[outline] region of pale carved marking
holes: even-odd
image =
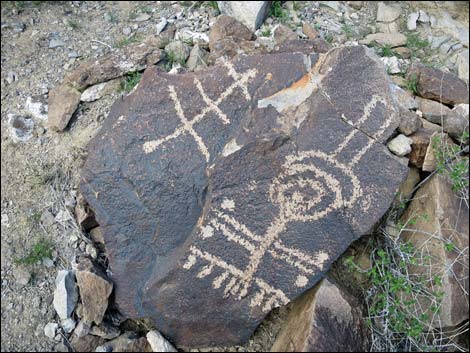
[[[229,214],[237,210],[234,201],[226,198],[221,202],[220,209],[215,209],[215,217],[209,220],[206,227],[201,227],[200,236],[204,239],[220,236],[246,250],[249,258],[246,267],[242,269],[236,267],[194,245],[183,267],[188,270],[196,264],[198,258],[205,263],[196,277],[206,277],[216,272],[212,284],[214,289],[223,288],[225,298],[230,296],[240,301],[248,295],[248,291],[253,287],[249,307],[260,307],[262,311],[266,312],[277,306],[286,304],[290,300],[283,291],[268,284],[257,273],[264,257],[268,254],[276,261],[282,261],[299,272],[293,283],[297,288],[303,288],[308,285],[310,276],[323,269],[330,256],[326,251],[319,251],[313,254],[285,245],[281,238],[282,234],[287,230],[290,222],[315,222],[325,217],[332,212],[341,208],[352,208],[361,199],[363,192],[360,182],[352,168],[365,154],[395,118],[391,115],[369,139],[348,164],[338,162],[337,156],[347,147],[362,125],[370,118],[372,111],[379,102],[387,106],[387,100],[375,94],[364,107],[363,114],[356,124],[351,123],[346,117],[342,117],[355,128],[331,155],[319,150],[303,151],[287,156],[281,173],[271,181],[268,193],[269,200],[278,207],[278,213],[263,235],[255,234],[244,224]],[[346,195],[343,184],[340,180],[348,179],[351,187]],[[247,188],[251,191],[256,190],[256,181]],[[321,204],[327,195],[332,199],[329,203]],[[321,166],[325,164],[329,167],[327,171]],[[305,189],[311,190],[308,194],[303,193]]]
[[[181,122],[180,126],[176,128],[174,132],[167,136],[156,140],[148,141],[143,144],[143,150],[146,154],[151,153],[167,142],[185,134],[191,135],[195,141],[199,150],[208,162],[210,158],[210,154],[201,136],[194,130],[193,126],[202,120],[210,112],[214,112],[217,118],[221,120],[223,124],[230,124],[230,121],[226,115],[218,106],[235,91],[235,89],[240,88],[246,100],[252,100],[248,90],[247,85],[250,79],[254,78],[257,73],[257,69],[251,69],[240,74],[236,72],[231,63],[227,62],[223,64],[228,70],[228,75],[235,80],[215,101],[209,98],[205,92],[200,81],[194,77],[194,83],[206,106],[191,120],[187,119],[181,106],[181,103],[174,86],[171,85],[168,87],[169,95],[174,105],[177,116]]]

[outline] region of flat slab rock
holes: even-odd
[[[351,243],[370,230],[386,211],[407,172],[407,160],[394,157],[384,145],[400,122],[383,64],[364,46],[333,49],[325,54],[281,53],[256,56],[242,56],[196,73],[171,75],[154,68],[147,69],[137,89],[114,105],[101,130],[88,146],[89,155],[83,170],[80,188],[95,213],[103,232],[109,257],[117,304],[126,316],[151,318],[160,332],[179,347],[227,345],[246,341],[271,308],[286,304],[313,286]]]

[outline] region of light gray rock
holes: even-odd
[[[235,18],[244,24],[250,29],[254,31],[260,27],[264,20],[268,12],[270,5],[270,1],[217,1],[218,7],[221,13]]]
[[[381,22],[392,22],[396,20],[401,14],[401,9],[398,7],[392,5],[388,5],[381,1],[378,5],[377,10],[377,14],[376,21]]]
[[[86,102],[90,102],[95,101],[105,96],[113,93],[117,91],[120,86],[121,79],[116,79],[95,85],[94,85],[86,89],[81,95],[80,100]]]
[[[132,29],[129,27],[125,27],[124,29],[123,27],[122,33],[127,36],[131,34],[132,33]]]
[[[191,42],[195,45],[197,45],[204,48],[208,48],[209,46],[209,36],[205,33],[201,33],[192,31],[188,29],[181,29],[183,30],[177,32],[175,35],[175,40],[179,40],[185,42]]]
[[[151,347],[153,352],[177,352],[177,350],[157,331],[156,330],[152,330],[147,333],[146,337]]]
[[[400,107],[406,110],[415,110],[418,108],[418,104],[416,100],[409,92],[404,90],[400,87],[397,85],[393,84],[391,85],[391,89],[393,96],[394,96],[396,101]]]
[[[467,27],[452,18],[451,15],[446,12],[442,12],[433,27],[441,30],[446,33],[450,35],[461,42],[464,46],[468,48],[469,44],[469,32]]]
[[[412,140],[402,134],[400,134],[389,142],[387,145],[391,152],[398,156],[402,157],[406,155],[411,152],[411,146]]]
[[[400,33],[376,33],[368,35],[358,43],[367,45],[373,42],[376,42],[381,45],[388,45],[393,48],[394,47],[404,46],[407,40],[406,36]]]
[[[462,136],[465,131],[468,133],[469,129],[469,104],[458,104],[452,110],[444,120],[443,129],[451,136],[457,139],[461,139]]]
[[[88,320],[82,319],[78,324],[75,329],[73,334],[79,338],[84,337],[90,333],[92,323],[89,321]]]
[[[423,23],[428,23],[430,22],[430,18],[426,12],[422,10],[420,10],[419,13],[418,22]]]
[[[393,56],[389,57],[382,57],[380,58],[381,60],[384,64],[389,74],[396,74],[401,72],[401,70],[399,60],[397,57]]]
[[[1,29],[11,29],[13,32],[18,33],[19,33],[24,31],[26,27],[24,23],[20,22],[5,22],[7,23],[2,22],[1,25]]]
[[[14,142],[27,142],[32,136],[33,131],[34,127],[34,122],[32,119],[15,114],[8,114],[8,119],[10,131],[10,136]]]
[[[54,263],[50,258],[46,257],[42,259],[42,264],[48,268],[50,268],[54,267]]]
[[[190,53],[190,55],[187,61],[187,66],[189,70],[193,71],[197,71],[197,70],[202,68],[207,67],[207,58],[209,54],[207,51],[201,48],[197,45],[195,46],[194,46]]]
[[[20,266],[22,265],[16,267],[13,271],[13,276],[15,279],[17,284],[22,287],[26,286],[29,282],[31,278],[31,274],[29,270],[24,266]]]
[[[334,11],[336,13],[341,12],[342,9],[341,4],[339,1],[319,1],[319,5],[322,7],[327,8]]]
[[[414,12],[410,14],[409,15],[407,21],[407,29],[410,31],[416,30],[417,26],[417,21],[419,17],[419,13],[418,12]]]
[[[67,44],[62,40],[55,38],[54,38],[49,41],[49,48],[52,49],[64,46]]]
[[[98,253],[95,247],[91,244],[87,244],[85,250],[85,251],[92,259],[96,259],[98,255]]]
[[[10,71],[9,71],[7,75],[6,81],[7,79],[8,84],[12,84],[15,80],[16,81],[18,76],[16,72]]]
[[[165,52],[172,57],[174,61],[180,64],[186,62],[187,58],[188,58],[190,53],[190,49],[188,45],[181,41],[177,40],[169,43],[165,48]]]
[[[164,17],[162,17],[162,18],[158,24],[156,26],[156,34],[159,35],[165,28],[168,22],[166,18]]]
[[[132,20],[135,22],[143,22],[149,20],[151,17],[151,15],[145,13],[143,14],[138,15],[135,19]]]
[[[47,101],[42,94],[37,96],[29,97],[28,96],[26,102],[25,107],[28,112],[33,118],[38,119],[43,121],[47,121],[48,117],[48,108]]]
[[[457,62],[458,72],[458,74],[459,78],[467,82],[469,81],[469,50],[467,49],[458,54]]]
[[[72,271],[60,270],[57,275],[56,280],[56,288],[54,292],[53,306],[60,318],[64,320],[70,317],[74,309],[77,302],[78,296],[77,287],[75,281],[75,277]]]
[[[46,325],[44,328],[44,332],[47,337],[51,339],[54,339],[56,335],[56,332],[58,328],[58,324],[56,323],[51,322],[47,324]]]
[[[62,327],[65,333],[70,333],[75,329],[76,325],[76,323],[74,319],[70,318],[67,319],[62,321],[61,324]]]

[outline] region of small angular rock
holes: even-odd
[[[154,330],[153,331],[149,331],[146,336],[147,340],[149,343],[151,347],[153,352],[177,352],[177,351],[158,331]]]
[[[120,86],[121,79],[116,79],[95,85],[94,85],[86,89],[81,95],[80,101],[89,102],[95,101],[107,95],[117,92]]]
[[[400,14],[401,14],[401,10],[399,7],[392,5],[388,5],[384,2],[378,2],[376,21],[381,22],[392,22],[399,18]]]
[[[108,300],[113,288],[113,284],[107,277],[104,271],[90,259],[86,257],[82,257],[79,261],[76,272],[77,281],[80,291],[80,295],[83,306],[83,316],[85,320],[92,321],[99,325],[103,318],[108,305]]]
[[[461,103],[469,103],[469,91],[466,83],[455,75],[433,68],[425,66],[421,64],[413,64],[408,72],[408,79],[412,79],[417,81],[417,87],[418,95],[424,98],[435,100],[444,104],[455,105]]]
[[[368,350],[368,330],[363,320],[364,315],[358,300],[347,293],[341,288],[325,278],[318,284],[292,303],[291,312],[282,327],[271,350],[273,352],[322,352],[326,351],[341,352],[360,352]]]
[[[415,99],[418,103],[418,109],[422,112],[422,117],[431,122],[435,124],[443,125],[444,121],[451,111],[448,107],[438,102],[431,100],[418,97]]]
[[[112,340],[107,342],[98,349],[103,352],[152,352],[150,345],[145,337],[139,337],[136,333],[132,332],[127,332]]]
[[[72,271],[60,270],[57,275],[55,282],[56,286],[54,293],[54,297],[53,302],[54,308],[61,320],[66,320],[70,317],[74,309],[78,299],[78,294],[75,281],[75,277]]]
[[[28,112],[32,115],[32,117],[43,121],[47,121],[48,117],[48,108],[47,101],[44,97],[43,95],[37,95],[39,96],[28,97],[26,101],[25,107]]]
[[[421,121],[415,112],[407,111],[409,110],[400,109],[400,124],[398,128],[399,132],[407,136],[412,134],[418,130],[422,125]]]
[[[74,330],[76,326],[76,321],[71,318],[70,318],[63,320],[61,323],[61,325],[65,333],[70,333]]]
[[[46,325],[44,328],[44,332],[47,337],[51,339],[54,339],[56,335],[56,332],[58,328],[58,325],[59,324],[50,322],[51,323],[46,324]]]
[[[70,344],[76,353],[77,352],[94,352],[96,348],[100,346],[105,343],[104,339],[100,337],[91,335],[87,335],[80,337],[73,335]]]
[[[398,156],[402,157],[410,153],[412,149],[411,150],[411,146],[412,140],[402,134],[400,134],[389,142],[387,145],[390,150],[391,151]]]
[[[49,109],[48,114],[48,125],[52,130],[59,131],[63,131],[67,126],[80,101],[81,93],[75,88],[67,84],[62,84],[49,92],[48,105]]]
[[[217,1],[218,7],[222,14],[230,16],[239,20],[250,29],[254,31],[260,27],[264,20],[268,12],[270,5],[270,1]]]
[[[408,157],[410,164],[420,169],[422,168],[428,147],[430,143],[431,137],[434,131],[425,128],[421,128],[416,132],[408,137],[412,140],[411,147],[411,152]]]
[[[91,328],[90,333],[92,335],[98,336],[108,340],[113,339],[119,336],[120,332],[119,328],[115,327],[108,323],[104,322],[103,321],[100,325],[96,325]]]

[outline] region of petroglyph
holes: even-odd
[[[204,90],[200,81],[194,77],[194,84],[206,105],[204,109],[190,120],[187,119],[181,105],[181,102],[174,86],[170,85],[168,88],[169,95],[174,104],[176,114],[182,124],[171,134],[163,138],[156,140],[148,141],[143,144],[143,151],[147,154],[154,152],[159,147],[167,142],[187,133],[193,137],[199,150],[209,163],[210,153],[202,138],[194,129],[194,125],[201,121],[210,112],[214,112],[217,117],[221,120],[223,124],[230,124],[230,120],[219,107],[220,103],[229,97],[237,88],[241,89],[246,100],[252,100],[248,90],[247,85],[250,79],[254,79],[258,70],[252,69],[240,74],[236,72],[233,66],[230,62],[224,62],[224,66],[227,68],[229,76],[235,81],[214,101],[209,98]]]
[[[381,62],[371,58],[367,47],[356,46],[334,49],[326,54],[280,53],[265,55],[243,55],[197,72],[171,75],[149,67],[135,92],[118,100],[88,148],[89,152],[82,176],[80,188],[102,227],[115,284],[115,298],[123,315],[133,318],[149,317],[160,331],[181,347],[239,344],[247,340],[270,309],[289,302],[317,283],[334,262],[353,241],[370,231],[387,210],[407,170],[406,163],[390,154],[384,144],[398,125],[386,73]]]
[[[295,279],[293,284],[301,288],[308,284],[308,276],[322,269],[329,256],[327,252],[321,250],[311,255],[295,248],[284,245],[280,238],[291,222],[312,222],[312,228],[315,222],[325,217],[332,212],[341,208],[352,208],[363,194],[361,184],[351,167],[358,163],[375,141],[389,125],[393,117],[386,119],[374,135],[359,151],[356,157],[349,163],[345,164],[338,162],[337,157],[348,145],[364,123],[371,117],[372,110],[380,103],[387,107],[387,101],[379,95],[374,95],[364,107],[363,114],[355,124],[343,116],[346,122],[355,127],[333,153],[327,154],[321,151],[303,151],[287,156],[283,165],[282,173],[272,180],[269,190],[269,200],[278,208],[279,212],[263,235],[254,234],[247,226],[228,213],[236,213],[236,206],[233,200],[225,199],[215,213],[216,217],[208,221],[208,225],[201,228],[200,237],[206,239],[221,235],[228,241],[236,244],[249,253],[249,259],[245,268],[241,269],[220,259],[199,247],[193,246],[183,267],[188,270],[194,266],[199,258],[208,264],[203,266],[201,271],[197,274],[197,278],[204,278],[218,270],[223,270],[222,274],[216,276],[213,281],[213,289],[220,289],[225,282],[224,297],[232,296],[237,300],[243,299],[252,287],[257,287],[251,294],[252,298],[250,306],[262,306],[262,311],[268,311],[278,305],[282,305],[287,296],[281,289],[267,286],[265,279],[256,275],[264,258],[268,252],[275,261],[282,261],[300,272]],[[346,178],[353,189],[349,196],[344,192],[341,180]],[[334,200],[323,207],[318,206],[327,194],[334,195]],[[327,163],[330,172],[319,166],[323,163]],[[302,193],[306,189],[314,191],[313,195]],[[313,175],[314,179],[307,178],[306,173]]]

